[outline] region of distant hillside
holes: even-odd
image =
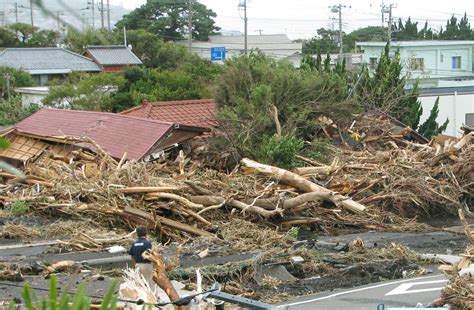
[[[49,13],[37,6],[34,6],[33,13],[34,25],[43,28],[58,30],[58,26],[57,17],[59,12],[60,22],[60,27],[64,29],[65,25],[71,25],[79,30],[84,27],[92,27],[92,10],[90,5],[87,0],[42,0],[44,7]],[[30,7],[29,0],[0,0],[0,23],[3,25],[14,23],[16,19],[15,12],[15,1],[18,5],[18,22],[30,23]],[[126,14],[130,11],[120,6],[110,5],[111,27]],[[95,28],[100,28],[101,24],[100,12],[98,8],[98,4],[99,0],[95,0],[95,12],[94,17]],[[104,12],[104,25],[107,26],[107,21],[106,12]],[[106,0],[104,0],[104,9],[106,9]]]

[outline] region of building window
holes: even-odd
[[[440,54],[440,62],[443,62],[444,60],[444,55],[442,54]]]
[[[370,57],[369,60],[369,68],[372,69],[376,69],[377,65],[377,60],[379,60],[375,57]]]
[[[452,59],[452,69],[461,69],[461,56],[453,56]]]
[[[465,125],[470,127],[474,127],[474,113],[466,113],[465,116]]]
[[[424,69],[424,59],[422,58],[411,58],[410,61],[410,69],[413,71],[417,70],[419,71]]]

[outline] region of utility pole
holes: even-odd
[[[396,8],[396,4],[390,4],[388,5],[382,4],[382,14],[388,13],[389,18],[388,19],[387,39],[389,43],[391,41],[392,31],[393,18],[392,13],[393,8]]]
[[[258,34],[261,35],[263,34],[261,33],[265,30],[259,29],[255,30],[260,33]]]
[[[95,27],[95,5],[94,0],[91,0],[92,8],[92,28],[94,31]]]
[[[381,6],[380,4],[381,9],[381,12],[382,16],[381,14],[382,20],[382,27],[384,26],[385,22],[385,15],[384,15],[385,13],[384,8],[385,6],[383,0]]]
[[[246,56],[248,52],[248,27],[247,8],[247,0],[241,0],[241,2],[239,4],[239,8],[243,8],[244,16],[244,52]]]
[[[57,21],[58,33],[61,33],[60,16],[63,15],[65,15],[59,11],[57,11],[57,17],[56,15]]]
[[[99,7],[101,18],[101,29],[104,29],[104,4],[103,0],[100,0],[100,9]]]
[[[95,5],[94,0],[90,0],[88,1],[88,5],[87,9],[91,8],[92,12],[92,30],[96,29],[95,28]],[[89,6],[90,4],[90,8]]]
[[[347,6],[339,4],[337,5],[329,6],[330,9],[331,7],[331,12],[336,13],[338,13],[339,19],[339,42],[340,46],[339,53],[339,58],[338,60],[341,64],[343,60],[343,33],[342,24],[343,26],[342,19],[342,8],[346,8]],[[351,8],[351,6],[348,6],[348,8]]]
[[[33,8],[33,0],[28,1],[30,2],[30,11],[31,25],[33,29],[32,31],[34,32],[34,23]]]
[[[188,46],[190,53],[192,50],[192,46],[193,34],[192,36],[193,28],[193,0],[188,0]]]
[[[16,1],[14,4],[15,21],[15,23],[18,23],[18,4]]]
[[[107,0],[107,27],[110,32],[111,29],[110,13],[110,0]]]

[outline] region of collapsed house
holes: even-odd
[[[2,134],[11,142],[10,147],[0,151],[0,158],[15,164],[34,160],[47,150],[57,156],[63,156],[75,150],[84,149],[95,152],[99,147],[113,158],[140,161],[150,161],[156,159],[165,150],[175,146],[209,130],[196,126],[184,125],[173,122],[167,122],[111,113],[53,109],[42,109],[18,123],[12,128]],[[88,143],[84,138],[89,139]]]

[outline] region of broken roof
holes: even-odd
[[[76,71],[93,72],[97,72],[101,71],[100,67],[90,59],[74,52],[61,48],[6,48],[0,52],[0,66],[11,67],[18,69],[22,69],[32,74],[66,74]]]
[[[102,46],[88,46],[88,47],[85,53],[88,53],[98,64],[103,65],[141,65],[142,63],[140,59],[135,55],[129,47],[122,45],[104,45]]]
[[[145,102],[140,106],[127,110],[121,113],[126,115],[168,122],[174,122],[192,126],[205,127],[211,128],[217,126],[216,113],[216,102],[212,99],[201,99],[199,100],[167,101],[161,102]]]
[[[114,158],[121,158],[126,151],[128,160],[141,160],[158,148],[164,148],[191,138],[200,134],[206,129],[147,119],[111,113],[55,109],[48,109],[44,108],[16,124],[13,128],[18,132],[44,138],[55,138],[67,136],[80,137],[87,137],[92,139]]]

